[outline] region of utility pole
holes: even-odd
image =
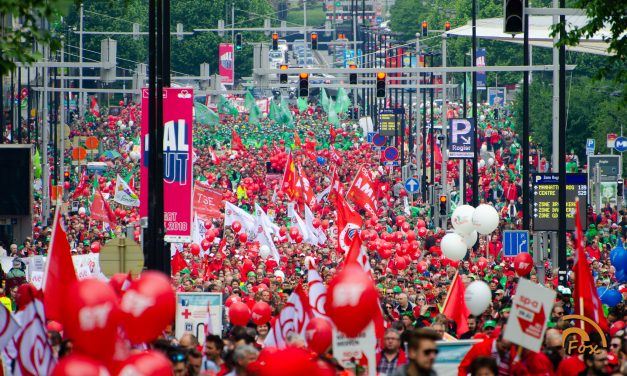
[[[64,93],[65,82],[64,78],[65,74],[65,68],[62,68],[60,76],[60,86],[61,90],[60,95],[61,100],[60,109],[60,134],[58,143],[59,151],[59,176],[63,181],[64,173],[65,137],[65,121],[66,123],[65,114],[65,91]],[[64,57],[64,48],[65,44],[62,40],[61,49],[61,64],[63,64],[65,60]],[[64,189],[64,193],[63,197],[67,197],[67,193]],[[57,186],[63,186],[63,184],[59,184],[59,182],[56,182]],[[68,107],[69,105],[69,97],[68,99]],[[55,134],[54,136],[56,137],[59,135]]]
[[[447,136],[448,138],[447,97],[447,72],[442,72],[442,108],[441,112],[442,130],[442,141],[440,146],[442,155],[441,172],[441,176],[442,194],[447,194],[448,190],[447,178],[448,144]],[[445,31],[442,35],[442,67],[447,67],[447,34]]]
[[[42,222],[44,225],[48,225],[50,211],[49,176],[50,170],[48,154],[49,117],[48,98],[48,67],[42,67],[43,89],[43,105],[42,122],[42,158],[43,162],[42,173],[42,196],[43,196],[41,213],[42,215]],[[47,46],[43,45],[43,54],[44,60],[49,61],[49,51]]]
[[[84,20],[84,7],[83,2],[81,2],[80,9],[80,15],[79,38],[79,61],[82,65],[83,61],[83,42]],[[83,116],[84,112],[83,111],[83,106],[85,102],[84,94],[82,90],[83,86],[83,69],[81,66],[79,69],[79,97],[78,110],[79,116]]]

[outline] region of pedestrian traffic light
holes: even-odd
[[[299,97],[308,97],[308,89],[309,89],[308,85],[309,85],[308,81],[309,77],[309,73],[304,72],[299,74]]]
[[[427,36],[428,32],[428,25],[427,21],[423,21],[421,25],[422,27],[422,36],[425,37]]]
[[[439,201],[440,203],[439,214],[444,216],[448,214],[448,209],[447,207],[448,199],[447,195],[440,195]]]
[[[276,32],[272,34],[272,50],[276,51],[277,49],[278,51],[278,40],[279,36]]]
[[[64,181],[69,182],[70,180],[70,173],[69,171],[65,171],[64,174]]]
[[[352,85],[356,85],[357,83],[357,74],[355,73],[349,73],[349,84]],[[357,68],[357,65],[355,64],[350,64],[349,68],[352,70]]]
[[[279,78],[280,84],[287,84],[288,80],[288,75],[285,73],[280,73]],[[288,65],[284,64],[283,64],[281,65],[280,66],[280,70],[284,71],[288,69]]]
[[[448,31],[446,32],[450,31],[451,27],[451,25],[450,21],[446,21],[445,24],[445,31]]]
[[[524,29],[523,24],[524,9],[524,5],[523,0],[505,0],[504,7],[504,18],[503,29],[504,33],[511,34],[513,35],[523,33]]]
[[[241,33],[237,33],[235,36],[235,46],[236,50],[241,50],[242,48],[242,37]]]
[[[376,97],[379,98],[384,98],[386,95],[386,73],[382,72],[378,72],[376,75],[377,82],[376,83]]]
[[[317,50],[318,48],[318,36],[316,32],[312,32],[311,37],[311,42],[312,50]]]

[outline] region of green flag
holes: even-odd
[[[323,87],[321,90],[321,96],[320,100],[322,107],[326,114],[329,110],[329,99],[327,95],[326,91]]]
[[[41,158],[38,150],[37,148],[33,159],[34,168],[34,172],[35,178],[40,178],[42,173],[41,160]]]
[[[197,122],[202,125],[214,125],[219,124],[219,115],[218,115],[210,109],[201,103],[195,101],[194,106],[195,113],[194,113],[196,121]]]
[[[297,101],[298,108],[300,113],[302,113],[307,110],[308,106],[307,100],[305,98],[301,97],[299,97]]]
[[[270,107],[268,115],[269,120],[274,120],[275,122],[279,122],[280,120],[280,111],[276,104],[274,100],[270,100]]]
[[[346,92],[343,88],[339,88],[337,92],[335,105],[335,109],[337,113],[346,113],[350,107],[351,103],[351,102]]]
[[[329,106],[328,119],[329,123],[336,127],[340,125],[339,119],[337,114],[335,110],[335,105],[332,99],[329,102]]]
[[[286,125],[291,125],[293,124],[293,120],[292,113],[288,106],[286,101],[282,98],[281,101],[280,105],[281,115],[281,122]]]
[[[255,125],[259,124],[259,117],[261,113],[251,92],[247,91],[245,99],[245,106],[249,111],[249,123]]]
[[[223,96],[220,96],[220,101],[218,107],[218,112],[224,114],[228,114],[234,117],[237,117],[239,113],[238,112],[234,105]]]

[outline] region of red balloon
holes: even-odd
[[[294,240],[297,244],[303,243],[301,242],[304,240],[303,236],[299,233]]]
[[[51,376],[106,376],[110,375],[105,365],[96,360],[81,354],[74,353],[60,359],[59,363],[55,367],[52,372]]]
[[[284,238],[287,233],[287,228],[284,226],[283,226],[279,228],[279,235]]]
[[[477,267],[478,267],[480,271],[484,271],[487,268],[488,264],[488,260],[484,257],[480,257],[477,261]]]
[[[305,349],[292,347],[288,347],[282,350],[270,351],[263,355],[263,361],[257,361],[255,365],[255,375],[262,376],[282,376],[305,375],[319,375],[318,368],[315,359],[310,352]],[[260,353],[260,360],[262,358]]]
[[[93,242],[90,246],[90,249],[92,253],[99,253],[101,249],[101,245],[100,242],[96,241],[97,242]]]
[[[378,293],[371,278],[363,270],[358,264],[349,264],[333,278],[328,287],[327,300],[325,306],[326,312],[340,331],[350,337],[354,337],[360,334],[372,320],[377,306]]]
[[[324,230],[328,229],[329,225],[329,221],[325,219],[321,223],[321,225]]]
[[[80,353],[102,361],[106,363],[111,359],[114,351],[117,335],[117,330],[119,322],[118,299],[114,290],[110,285],[97,279],[85,279],[73,282],[67,291],[63,306],[63,318],[64,334],[72,340],[75,350]]]
[[[396,218],[396,222],[397,226],[401,226],[405,221],[406,220],[404,216],[397,216]]]
[[[242,227],[241,223],[238,221],[234,221],[231,226],[233,230],[235,233],[239,233]]]
[[[125,360],[123,362],[118,375],[150,376],[172,376],[172,365],[168,359],[161,352],[154,350],[150,350],[148,351],[132,355]]]
[[[206,251],[210,248],[211,244],[211,242],[207,239],[203,239],[201,242],[201,248],[205,251]]]
[[[251,313],[249,307],[245,303],[239,302],[235,302],[230,305],[228,313],[229,319],[232,325],[239,326],[245,326],[250,319]]]
[[[409,223],[405,222],[403,223],[402,223],[401,227],[403,231],[403,232],[408,233],[410,231],[411,227]]]
[[[235,295],[235,294],[228,297],[225,302],[225,305],[228,309],[233,303],[240,302],[241,302],[241,298],[239,295]]]
[[[380,256],[384,259],[387,259],[391,257],[392,253],[389,249],[383,248],[378,251],[378,252]]]
[[[402,257],[398,256],[395,259],[395,265],[398,270],[404,270],[407,266],[406,260]]]
[[[523,277],[528,275],[531,271],[533,267],[533,261],[532,257],[529,253],[525,252],[520,252],[514,259],[514,267],[516,272],[518,276]]]
[[[63,187],[64,185],[64,190],[68,191],[70,188],[70,182],[65,181]]]
[[[310,320],[306,328],[305,334],[308,347],[313,351],[320,355],[326,353],[332,343],[332,328],[330,324],[326,319],[320,318],[315,318]]]
[[[247,233],[243,232],[239,234],[239,239],[240,243],[246,243],[248,239],[248,237]]]
[[[426,227],[422,226],[424,227],[418,227],[418,236],[424,238],[426,236],[427,232],[427,231]]]
[[[422,260],[418,263],[417,267],[417,271],[422,274],[423,273],[426,271],[428,266],[426,262]]]
[[[161,334],[168,324],[172,323],[175,317],[176,301],[175,293],[170,285],[170,280],[163,273],[154,271],[146,271],[132,282],[128,290],[124,293],[120,306],[123,327],[129,340],[134,344],[153,341]]]
[[[291,227],[289,232],[290,236],[293,240],[300,234],[298,228],[296,227]]]
[[[206,221],[205,223],[204,221],[204,226],[206,230],[208,230],[212,228],[212,223],[210,221]]]
[[[316,229],[320,227],[321,223],[319,219],[318,218],[314,218],[312,222],[312,226]]]
[[[199,245],[195,243],[192,243],[190,247],[190,249],[191,253],[195,256],[198,256],[200,253],[201,249]]]
[[[252,309],[251,317],[253,322],[257,325],[262,325],[266,323],[271,320],[272,314],[272,309],[268,303],[260,301],[255,303]]]
[[[109,284],[114,290],[119,297],[121,297],[123,293],[122,288],[122,287],[126,282],[128,278],[128,274],[122,273],[114,273],[111,277],[109,281]]]
[[[205,235],[205,239],[211,243],[214,241],[216,236],[214,232],[212,231],[207,231]]]

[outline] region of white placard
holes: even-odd
[[[374,326],[372,323],[360,334],[354,338],[347,337],[341,333],[335,328],[333,330],[333,339],[332,346],[334,356],[344,368],[355,370],[357,365],[366,369],[363,375],[374,376],[377,374],[376,369],[376,354],[375,350],[376,344],[376,339]]]
[[[185,332],[190,332],[196,336],[202,346],[208,333],[222,335],[222,296],[220,293],[200,292],[178,292],[176,295],[177,306],[176,307],[176,333],[175,331],[176,338],[180,338]],[[206,329],[209,325],[209,330]]]

